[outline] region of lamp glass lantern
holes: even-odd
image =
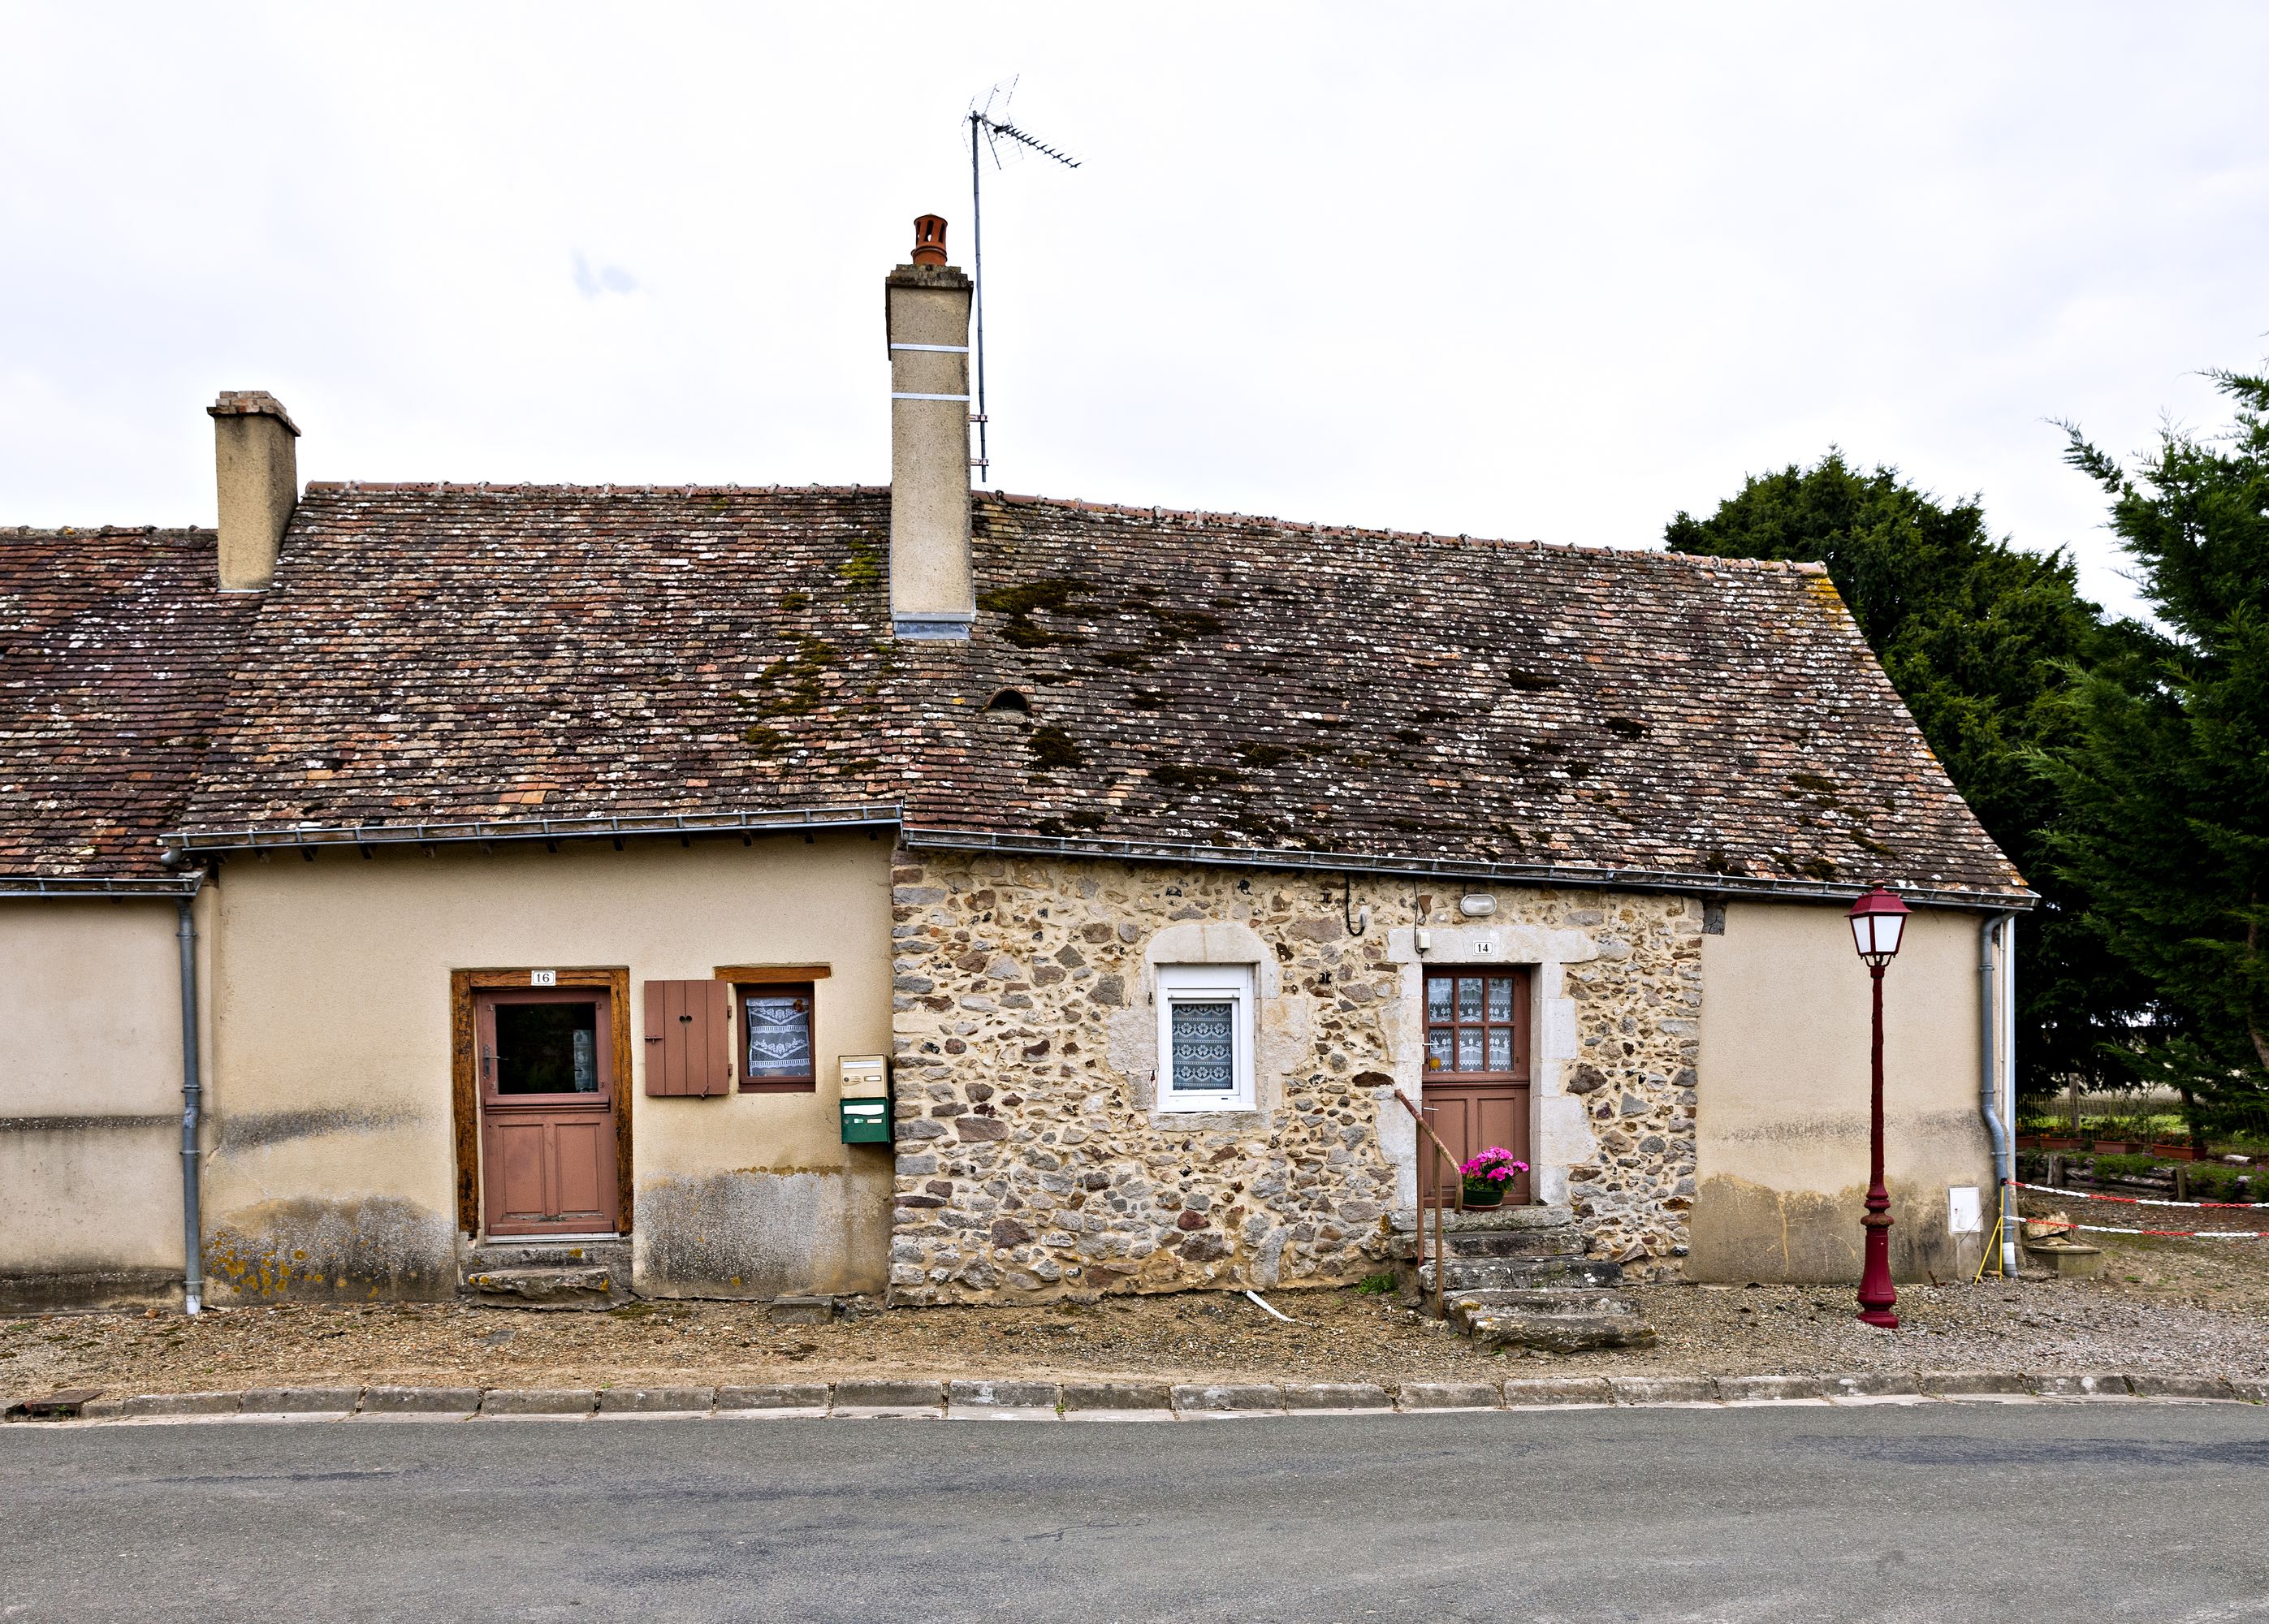
[[[1896,896],[1879,885],[1859,898],[1847,915],[1859,956],[1872,967],[1881,968],[1898,952],[1905,919],[1910,911]]]

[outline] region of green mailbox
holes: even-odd
[[[841,1141],[847,1144],[890,1144],[892,1137],[886,1058],[880,1055],[839,1057]]]

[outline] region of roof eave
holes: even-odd
[[[1201,843],[1024,835],[908,824],[900,832],[908,847],[1105,858],[1130,862],[1164,862],[1290,870],[1376,874],[1587,889],[1662,891],[1710,897],[1755,896],[1792,900],[1850,902],[1869,889],[1867,884],[1779,879],[1620,866],[1533,864],[1304,851],[1218,847]],[[1974,910],[2029,912],[2038,904],[2038,894],[2024,888],[1997,890],[1922,886],[1892,881],[1901,897],[1914,905]]]
[[[896,826],[902,819],[897,801],[869,801],[793,808],[687,814],[477,819],[373,824],[283,824],[167,831],[159,838],[168,853],[181,854],[336,846],[427,845],[790,831],[817,829]]]
[[[128,878],[86,876],[52,876],[32,875],[0,875],[0,898],[82,898],[102,896],[121,897],[183,897],[197,895],[205,877],[202,871],[193,871],[176,876],[159,878]]]

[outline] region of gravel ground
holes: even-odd
[[[1858,1325],[1848,1288],[1661,1285],[1630,1292],[1661,1339],[1654,1349],[1571,1356],[1489,1355],[1388,1300],[1349,1290],[1277,1293],[1269,1299],[1301,1323],[1283,1325],[1239,1296],[1205,1294],[1037,1309],[942,1308],[863,1315],[821,1326],[773,1326],[757,1304],[639,1303],[603,1314],[429,1305],[229,1309],[188,1322],[177,1316],[64,1315],[0,1322],[0,1394],[33,1394],[79,1385],[145,1392],[342,1383],[520,1386],[824,1380],[888,1375],[1398,1381],[1568,1373],[1816,1374],[1868,1369],[2124,1370],[2269,1377],[2269,1241],[2208,1242],[2097,1236],[2108,1256],[2102,1278],[1901,1288],[1897,1333]]]

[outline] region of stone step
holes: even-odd
[[[1572,1209],[1566,1206],[1524,1205],[1486,1209],[1445,1210],[1440,1215],[1445,1234],[1535,1230],[1569,1228],[1574,1222]],[[1402,1208],[1391,1214],[1391,1228],[1399,1236],[1415,1236],[1421,1218],[1430,1239],[1435,1229],[1433,1210]]]
[[[1467,1307],[1491,1311],[1559,1314],[1604,1313],[1637,1313],[1637,1309],[1631,1300],[1615,1292],[1579,1288],[1498,1288],[1459,1292],[1447,1300],[1452,1310]]]
[[[475,1301],[499,1306],[568,1309],[603,1309],[617,1302],[618,1287],[623,1296],[627,1296],[626,1283],[617,1270],[602,1265],[572,1267],[514,1267],[468,1269],[462,1277],[462,1290]]]
[[[1611,1259],[1578,1256],[1468,1259],[1452,1256],[1442,1271],[1445,1293],[1464,1293],[1489,1289],[1519,1289],[1559,1287],[1617,1287],[1622,1281],[1622,1265]],[[1420,1292],[1432,1292],[1436,1265],[1430,1260],[1415,1270]]]
[[[632,1243],[620,1238],[589,1241],[532,1238],[493,1240],[461,1244],[459,1259],[460,1292],[473,1301],[493,1305],[566,1309],[604,1308],[630,1299]]]
[[[1625,1347],[1647,1347],[1656,1343],[1656,1333],[1639,1315],[1624,1304],[1615,1310],[1538,1310],[1487,1303],[1463,1296],[1451,1305],[1451,1320],[1480,1347],[1489,1348],[1518,1347],[1561,1354]]]
[[[1556,1257],[1582,1255],[1587,1249],[1587,1239],[1581,1231],[1571,1228],[1531,1230],[1446,1232],[1443,1239],[1450,1259]]]
[[[598,1240],[551,1240],[541,1236],[523,1239],[496,1239],[460,1244],[460,1271],[532,1267],[556,1268],[609,1267],[618,1271],[626,1280],[631,1265],[632,1244],[626,1237]]]

